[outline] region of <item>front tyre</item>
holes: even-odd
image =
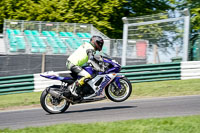
[[[124,78],[120,78],[119,81],[121,85],[121,89],[117,87],[117,85],[113,82],[106,87],[105,92],[107,97],[112,101],[117,102],[121,102],[126,100],[131,94],[132,90],[132,86],[130,82],[127,78],[123,77]]]
[[[59,99],[54,97],[50,94],[48,92],[46,88],[42,93],[40,98],[40,102],[43,109],[47,112],[51,114],[63,113],[64,112],[67,110],[70,104],[69,102],[68,102],[64,99]]]

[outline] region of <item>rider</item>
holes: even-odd
[[[80,46],[77,50],[72,53],[67,60],[66,65],[68,69],[72,71],[73,74],[77,74],[78,76],[82,76],[82,78],[81,78],[75,82],[71,85],[70,84],[69,88],[71,92],[74,96],[78,96],[76,92],[76,88],[82,86],[84,84],[84,80],[87,78],[91,78],[91,75],[81,67],[84,64],[88,62],[91,62],[91,58],[92,59],[95,52],[97,51],[101,51],[104,43],[104,40],[99,36],[94,36],[90,39],[90,43],[86,42]]]

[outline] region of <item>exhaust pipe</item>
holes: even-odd
[[[56,91],[52,90],[47,91],[50,93],[48,94],[50,94],[54,97],[60,99],[58,98],[64,99],[73,104],[74,104],[76,103],[71,100],[65,97]]]
[[[57,98],[60,98],[61,94],[56,91],[52,90],[49,90],[49,95],[50,93],[53,97]]]

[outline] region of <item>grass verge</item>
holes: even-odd
[[[192,95],[200,95],[200,79],[193,79],[191,80],[174,80],[168,81],[152,82],[148,82],[132,84],[133,88],[132,96],[130,97],[135,98],[156,97],[162,97],[175,96]]]
[[[8,108],[9,107],[24,106],[39,104],[41,92],[33,92],[31,93],[24,93],[18,94],[2,95],[0,97],[0,109]]]
[[[133,91],[131,96],[130,99],[144,98],[149,97],[161,97],[172,96],[191,95],[200,95],[200,79],[195,79],[191,80],[180,80],[166,81],[154,82],[150,82],[138,83],[132,84],[133,88]],[[0,110],[11,107],[16,106],[22,106],[39,104],[39,103],[41,92],[36,92],[32,93],[26,93],[20,94],[4,95],[0,96]]]
[[[9,133],[24,133],[28,132],[35,133],[61,133],[59,132],[68,133],[199,133],[200,131],[200,115],[195,116],[178,117],[160,118],[147,119],[133,120],[122,121],[112,122],[103,122],[84,124],[61,124],[52,126],[42,127],[28,128],[16,130],[5,129],[1,130],[0,128],[0,132]]]

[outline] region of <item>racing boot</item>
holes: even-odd
[[[92,78],[90,74],[87,75],[79,79],[78,82],[79,86],[81,86],[85,84],[85,82],[86,82],[90,79]]]
[[[79,95],[76,93],[76,90],[79,85],[78,81],[76,81],[72,84],[68,86],[70,87],[68,87],[72,95],[77,96]]]
[[[87,76],[83,77],[80,79],[76,81],[71,85],[69,87],[70,92],[75,96],[78,96],[77,92],[76,94],[76,89],[79,87],[83,86],[85,83],[85,81],[91,79],[91,75],[88,74]]]

